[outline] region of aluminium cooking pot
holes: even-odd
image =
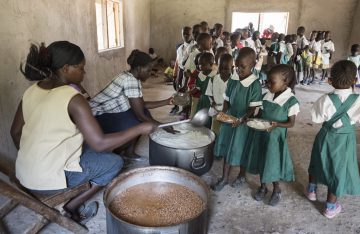
[[[163,145],[155,141],[154,137],[157,131],[164,131],[162,130],[158,130],[150,135],[149,146],[149,161],[150,165],[155,165],[172,166],[181,168],[187,170],[196,174],[201,175],[207,172],[211,169],[213,162],[213,152],[215,139],[215,135],[210,129],[203,127],[194,127],[190,124],[183,124],[180,126],[182,130],[193,131],[191,130],[199,131],[206,135],[210,137],[211,141],[209,144],[190,148],[186,147],[181,148],[177,147],[171,147]]]

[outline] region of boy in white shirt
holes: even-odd
[[[330,31],[326,31],[325,34],[325,38],[321,48],[322,58],[322,79],[320,80],[324,80],[328,75],[329,70],[330,66],[330,60],[334,51],[335,51],[334,43],[331,41],[330,36]]]

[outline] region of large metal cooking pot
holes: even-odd
[[[148,167],[138,168],[122,174],[109,184],[106,189],[104,195],[104,203],[106,208],[106,212],[107,234],[114,234],[123,233],[130,234],[203,234],[207,233],[208,219],[207,206],[209,197],[209,190],[205,183],[197,176],[184,170],[178,168],[161,166],[152,166]],[[128,188],[133,186],[152,182],[166,182],[173,183],[184,186],[198,194],[202,198],[205,203],[205,209],[196,217],[183,223],[172,226],[162,227],[145,227],[132,224],[125,221],[115,216],[109,208],[109,206],[116,196]]]
[[[160,144],[153,140],[154,133],[149,135],[149,161],[150,165],[157,165],[172,166],[181,168],[192,172],[198,175],[201,175],[207,172],[211,169],[213,162],[213,151],[215,138],[215,134],[207,128],[203,127],[194,127],[190,124],[185,124],[182,128],[189,130],[195,130],[200,131],[208,135],[211,139],[211,143],[207,145],[199,147],[189,149],[185,149],[165,146]]]

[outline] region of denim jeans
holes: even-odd
[[[97,185],[104,186],[111,182],[112,179],[118,175],[123,166],[123,159],[118,155],[114,154],[110,152],[96,152],[88,147],[84,145],[82,154],[80,158],[80,165],[83,171],[81,172],[65,171],[65,173],[67,184],[67,188],[72,188],[77,186],[86,182]],[[50,194],[60,192],[66,189],[62,189],[60,190],[30,190],[30,191],[42,194]]]

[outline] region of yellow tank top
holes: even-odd
[[[71,120],[68,113],[68,105],[71,98],[80,93],[71,86],[63,86],[48,90],[40,88],[38,84],[34,84],[25,91],[22,101],[22,107],[24,122],[20,143],[20,147],[16,161],[16,176],[24,187],[35,190],[51,190],[62,189],[67,187],[64,169],[65,171],[83,171],[79,164],[82,149],[83,137],[75,125]]]

